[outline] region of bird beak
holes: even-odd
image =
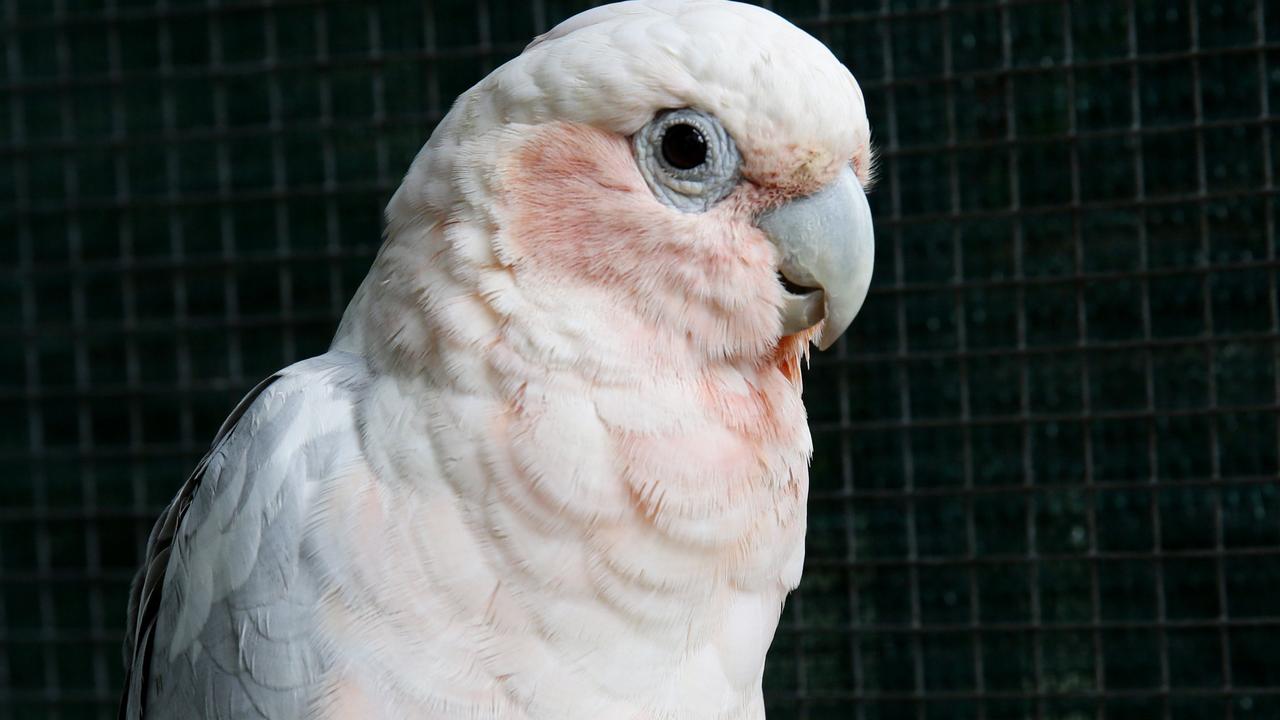
[[[834,181],[814,194],[795,199],[763,215],[757,223],[778,249],[780,281],[784,284],[782,315],[784,334],[795,334],[825,320],[821,333],[815,341],[821,351],[830,348],[858,314],[868,292],[874,261],[874,236],[870,210],[865,193],[851,167],[846,166]]]

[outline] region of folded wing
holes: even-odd
[[[133,582],[124,650],[128,678],[120,707],[120,720],[186,718],[281,718],[302,716],[324,671],[325,661],[312,630],[322,574],[306,550],[307,525],[319,486],[361,460],[353,401],[367,379],[363,358],[333,350],[323,356],[300,362],[264,380],[241,401],[220,429],[210,449],[150,533],[145,563]]]

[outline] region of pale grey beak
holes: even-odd
[[[794,200],[763,215],[757,223],[779,250],[779,272],[791,287],[784,287],[783,325],[786,335],[801,331],[825,319],[821,335],[814,340],[821,350],[831,347],[856,316],[868,292],[874,262],[874,237],[870,209],[864,192],[851,167],[846,166],[834,181],[816,193]]]

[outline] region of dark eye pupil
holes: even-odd
[[[672,166],[678,169],[689,169],[697,167],[705,162],[707,153],[707,144],[705,138],[699,130],[691,125],[682,123],[673,125],[666,130],[662,142],[662,151],[664,159]]]

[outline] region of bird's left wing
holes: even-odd
[[[121,719],[196,717],[216,718],[293,717],[300,715],[321,669],[320,653],[310,632],[320,579],[305,553],[306,527],[319,485],[360,460],[354,399],[368,379],[364,359],[346,352],[333,351],[283,369],[260,383],[237,406],[219,430],[210,449],[155,525],[148,542],[145,561],[132,586],[124,651],[127,679],[119,715]]]

